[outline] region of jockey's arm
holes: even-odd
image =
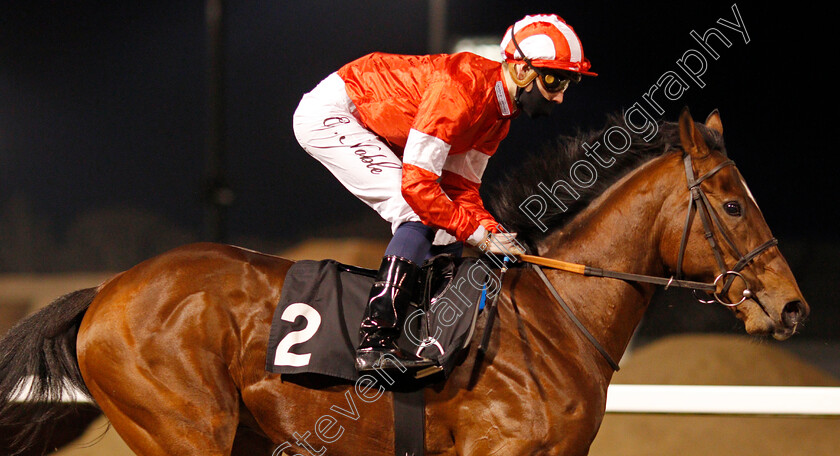
[[[477,245],[486,239],[489,226],[496,226],[495,220],[485,209],[478,193],[478,185],[490,155],[474,150],[450,155],[452,142],[456,140],[465,141],[464,135],[476,134],[469,131],[475,122],[475,107],[473,102],[458,84],[450,81],[431,85],[424,94],[413,127],[409,133],[403,155],[402,193],[405,200],[425,224],[443,229],[460,241],[464,241],[471,245]]]
[[[467,210],[483,226],[489,231],[494,232],[498,232],[498,223],[485,207],[479,191],[480,185],[480,181],[472,180],[453,170],[449,170],[445,168],[441,177],[440,184],[445,193],[454,202]]]
[[[412,158],[409,147],[411,139],[410,134],[404,157],[402,181],[402,194],[407,203],[421,219],[424,224],[443,229],[454,236],[460,241],[464,241],[472,245],[477,245],[487,236],[487,230],[464,206],[453,201],[444,192],[438,180],[441,174],[436,174],[434,170],[426,169],[429,164],[420,164]],[[444,160],[440,160],[441,167]]]

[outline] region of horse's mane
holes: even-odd
[[[579,131],[571,136],[560,136],[544,147],[541,153],[531,154],[518,169],[513,170],[489,189],[488,200],[490,209],[507,231],[518,233],[518,239],[532,249],[547,235],[566,224],[627,173],[654,158],[681,147],[678,123],[659,121],[658,133],[647,142],[642,134],[635,134],[627,128],[622,114],[608,115],[604,128],[587,132]],[[570,169],[578,160],[586,160],[597,169],[597,179],[590,187],[575,186],[570,178]],[[604,133],[613,126],[620,127],[630,135],[631,145],[623,154],[611,153],[604,145]],[[538,226],[520,207],[531,195],[540,195],[548,203],[546,213],[538,218],[545,227]],[[566,205],[566,209],[552,203],[540,189],[539,184],[548,187],[560,179],[568,182],[579,196],[575,198],[567,191],[560,189],[554,194]],[[698,122],[695,126],[711,149],[726,153],[721,135]],[[601,166],[592,158],[586,156],[583,144],[593,145],[597,142],[601,144],[596,153],[605,160],[614,159],[615,163],[608,167]]]

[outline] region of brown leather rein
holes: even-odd
[[[766,309],[750,290],[748,282],[740,272],[755,258],[778,243],[777,238],[772,238],[743,255],[723,228],[722,224],[700,184],[724,168],[735,165],[732,160],[725,160],[700,177],[695,178],[690,154],[684,153],[684,163],[690,198],[685,224],[681,239],[676,274],[670,278],[614,271],[532,255],[523,254],[518,256],[519,260],[533,264],[534,268],[551,293],[575,324],[602,355],[614,370],[618,371],[619,367],[602,346],[577,318],[538,266],[570,272],[587,276],[612,278],[622,280],[663,285],[666,289],[672,286],[711,293],[713,299],[702,299],[694,295],[702,303],[712,303],[717,302],[728,307],[739,306],[745,299],[753,299],[766,314]],[[681,279],[683,262],[693,219],[695,212],[700,214],[705,236],[714,254],[720,273],[712,283],[690,281]],[[731,269],[727,268],[723,255],[714,233],[713,226],[717,227],[722,237],[739,259]],[[742,279],[745,286],[741,299],[737,302],[729,302],[723,299],[736,278]],[[717,291],[718,285],[723,282],[722,291]]]

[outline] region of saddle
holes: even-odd
[[[420,456],[424,454],[425,410],[423,387],[444,380],[465,357],[479,312],[498,290],[491,285],[496,278],[484,260],[476,258],[459,258],[443,253],[425,262],[407,316],[401,324],[402,332],[396,343],[402,348],[435,361],[435,365],[399,379],[394,379],[384,371],[359,375],[355,367],[356,348],[361,340],[359,331],[370,290],[378,271],[344,264],[331,260],[297,262],[288,271],[271,327],[265,367],[270,372],[284,374],[290,381],[318,387],[353,382],[356,394],[362,394],[368,402],[378,399],[386,388],[392,392],[394,420],[394,451],[397,456]]]
[[[270,372],[289,375],[315,374],[355,383],[360,377],[355,368],[355,351],[360,339],[359,329],[376,271],[340,263],[333,260],[305,260],[294,263],[287,274],[280,299],[273,318],[266,357],[266,369]],[[410,382],[414,387],[445,379],[460,361],[472,337],[477,316],[487,298],[488,284],[492,273],[483,260],[476,258],[459,258],[443,253],[425,262],[407,315],[401,325],[401,335],[397,341],[400,348],[434,360],[436,365],[413,374],[420,383]],[[398,383],[388,375],[382,375],[386,389]],[[407,385],[406,379],[400,379],[400,385]]]

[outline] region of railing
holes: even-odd
[[[646,385],[612,384],[608,390],[606,412],[612,413],[703,414],[770,415],[798,415],[829,416],[840,415],[840,387],[770,386],[718,386],[696,385]]]
[[[606,407],[606,413],[669,414],[801,415],[822,416],[840,416],[840,387],[770,386],[720,386],[698,385],[654,385],[614,384],[609,386]],[[54,402],[91,402],[88,397],[68,385],[60,397],[53,399]],[[30,379],[21,384],[13,401],[23,402],[32,383]]]

